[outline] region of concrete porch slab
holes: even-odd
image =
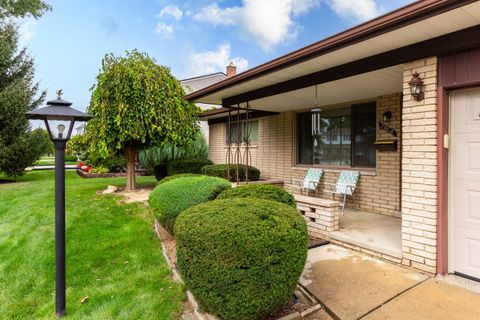
[[[401,258],[401,219],[389,216],[365,212],[357,212],[346,209],[344,214],[340,216],[340,230],[332,232],[328,235],[333,239],[353,245],[392,256],[392,257]]]
[[[317,299],[339,318],[343,320],[357,319],[408,289],[429,278],[428,277],[411,270],[396,266],[338,246],[332,244],[309,250],[306,266],[299,282],[318,298]]]
[[[476,320],[480,319],[480,294],[475,293],[462,288],[445,283],[434,279],[431,279],[406,292],[374,311],[363,319],[373,320],[388,319],[394,320],[407,319],[457,320]]]

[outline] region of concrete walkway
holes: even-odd
[[[401,267],[366,256],[335,245],[332,244],[309,250],[308,260],[300,281],[336,318],[344,320],[359,319],[480,319],[480,295],[446,283],[437,281],[415,271]]]
[[[36,166],[28,167],[24,170],[26,171],[39,170],[54,170],[55,168],[55,166],[53,165],[49,165],[45,166]],[[65,169],[68,170],[73,170],[77,168],[77,165],[65,165]]]

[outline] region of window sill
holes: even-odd
[[[376,176],[376,168],[362,168],[358,167],[340,166],[330,166],[308,165],[297,165],[290,168],[292,170],[305,170],[311,168],[320,168],[324,170],[325,172],[329,173],[338,173],[343,170],[355,170],[360,172],[360,175],[369,176]]]

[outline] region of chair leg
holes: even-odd
[[[341,213],[343,216],[344,212],[344,211],[346,203],[347,194],[345,192],[343,199],[343,203],[341,204],[342,208],[342,211]]]

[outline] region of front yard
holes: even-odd
[[[169,271],[163,257],[159,241],[152,229],[153,219],[149,209],[139,204],[118,204],[118,196],[96,195],[96,190],[105,189],[107,184],[125,185],[125,178],[97,179],[82,179],[74,172],[66,172],[67,250],[67,316],[73,319],[173,319],[178,317],[182,309],[183,289],[170,280]],[[0,184],[0,319],[24,319],[53,318],[55,313],[54,201],[53,171],[28,173],[14,183]],[[139,185],[154,184],[154,177],[138,177]]]

